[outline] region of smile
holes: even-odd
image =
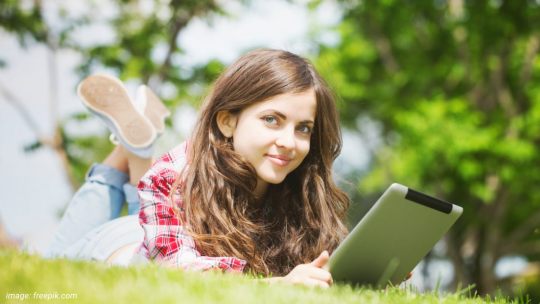
[[[288,157],[281,155],[266,155],[271,162],[279,166],[281,166],[283,167],[288,165],[291,161],[292,160]]]

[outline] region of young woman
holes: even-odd
[[[192,137],[160,158],[141,179],[138,185],[141,210],[139,216],[144,235],[136,260],[152,260],[160,264],[185,269],[219,269],[227,271],[248,271],[268,276],[270,281],[281,281],[328,287],[332,282],[331,275],[324,267],[328,259],[328,251],[334,250],[347,232],[343,221],[349,202],[345,194],[335,186],[332,176],[332,165],[341,148],[341,137],[334,99],[326,84],[308,61],[290,52],[275,50],[255,50],[241,57],[220,76],[204,104]],[[98,114],[108,120],[114,134],[127,149],[137,152],[145,149],[145,145],[138,145],[136,140],[127,138],[127,126],[139,125],[130,123],[105,111],[97,110]],[[149,132],[149,138],[155,138],[155,132]],[[106,96],[110,90],[102,90]]]

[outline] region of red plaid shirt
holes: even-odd
[[[242,272],[245,266],[246,261],[233,257],[215,257],[201,256],[192,237],[187,234],[172,206],[169,199],[169,195],[172,186],[178,177],[179,173],[186,165],[186,159],[187,143],[183,143],[170,151],[156,161],[140,181],[138,185],[141,208],[139,215],[139,221],[145,232],[144,240],[138,253],[162,265],[191,270],[202,270],[215,269],[233,272]],[[183,202],[179,197],[174,203],[180,212],[180,216],[184,217],[183,210]]]

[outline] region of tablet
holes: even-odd
[[[442,237],[456,221],[463,211],[461,207],[416,191],[400,184],[394,183],[389,187],[332,254],[329,261],[328,266],[334,281],[350,283],[357,285],[383,286],[389,284],[399,285],[405,278]]]

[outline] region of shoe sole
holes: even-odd
[[[143,92],[138,92],[138,97],[141,93],[146,99],[146,106],[144,111],[144,115],[150,120],[154,127],[157,133],[162,134],[165,129],[165,125],[164,121],[171,113],[166,107],[161,100],[148,86],[142,85],[137,89]]]
[[[114,126],[122,139],[129,145],[136,148],[143,148],[152,144],[156,137],[156,133],[151,122],[137,111],[131,101],[126,89],[120,81],[110,76],[97,74],[88,77],[79,84],[77,91],[84,104],[91,110],[103,116],[107,117]]]

